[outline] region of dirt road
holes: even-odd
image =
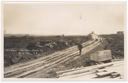
[[[4,71],[4,77],[7,78],[40,78],[43,73],[46,72],[52,68],[56,67],[60,65],[65,62],[69,61],[69,60],[74,58],[78,58],[79,56],[78,57],[79,53],[78,50],[76,46],[74,46],[69,48],[68,48],[64,50],[59,51],[44,57],[42,57],[38,59],[23,63],[13,65],[5,68]],[[83,44],[84,48],[83,49],[82,54],[85,54],[96,48],[97,46],[101,44],[100,41],[88,41],[84,43]]]

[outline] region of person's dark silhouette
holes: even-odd
[[[81,55],[81,53],[83,46],[81,44],[77,44],[77,46],[79,50],[79,54]]]

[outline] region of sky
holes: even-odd
[[[68,35],[86,35],[92,32],[93,31],[97,34],[110,34],[115,33],[118,31],[123,31],[125,27],[125,22],[126,4],[123,2],[84,2],[80,3],[66,2],[64,3],[8,3],[4,4],[4,8],[3,12],[4,18],[4,33],[7,34],[21,34],[40,35],[63,35],[61,34]]]

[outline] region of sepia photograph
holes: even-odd
[[[18,79],[16,78],[24,79],[22,78],[29,79],[27,78],[34,79],[45,79],[68,80],[124,80],[126,75],[125,66],[125,60],[124,45],[126,22],[126,1],[108,1],[104,2],[100,1],[86,1],[76,2],[22,2],[15,3],[7,2],[3,2],[3,17],[4,49],[3,47],[4,52],[3,56],[4,58],[3,62],[4,68],[3,67],[4,72],[3,73],[4,79]]]

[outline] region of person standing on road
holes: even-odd
[[[80,44],[77,44],[78,49],[79,51],[80,56],[82,51],[83,46],[79,43]]]

